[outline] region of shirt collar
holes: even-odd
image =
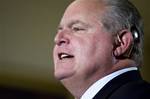
[[[109,81],[118,76],[126,72],[134,70],[138,70],[138,68],[136,67],[130,67],[128,68],[122,69],[112,73],[102,78],[89,87],[86,91],[82,96],[81,99],[91,99],[105,86]]]

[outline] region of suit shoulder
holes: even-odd
[[[148,82],[141,80],[139,81],[131,82],[124,85],[119,88],[114,92],[112,93],[109,99],[150,99],[150,84]]]

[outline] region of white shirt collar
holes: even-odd
[[[91,99],[105,86],[109,81],[118,76],[126,72],[134,70],[138,70],[137,67],[129,67],[131,68],[127,68],[119,70],[106,76],[102,78],[96,82],[86,90],[86,92],[82,95],[81,99]]]

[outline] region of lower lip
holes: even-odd
[[[68,60],[73,59],[73,57],[71,58],[63,58],[59,60]]]
[[[58,59],[58,61],[63,62],[67,61],[71,61],[75,58],[73,56],[72,58],[68,58]]]
[[[72,64],[73,62],[73,58],[66,58],[62,59],[61,60],[59,59],[56,64],[59,66],[61,66],[61,67],[65,65],[65,66],[69,66],[68,65],[68,64]],[[67,65],[66,65],[66,64],[67,64]]]

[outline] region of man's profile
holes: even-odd
[[[55,45],[53,53],[54,58],[55,72],[55,77],[62,82],[62,83],[70,92],[76,99],[150,99],[150,85],[141,78],[138,68],[142,66],[143,56],[143,35],[144,37],[143,28],[143,24],[142,19],[138,11],[132,3],[127,0],[74,0],[69,6],[66,10],[64,14],[58,27],[57,33],[55,37]]]

